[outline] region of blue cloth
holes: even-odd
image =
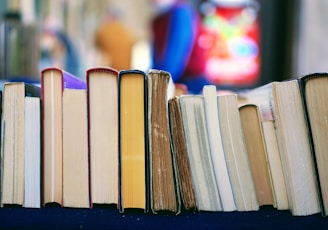
[[[261,211],[245,212],[183,212],[179,215],[175,215],[171,213],[145,214],[141,211],[130,211],[126,213],[119,213],[116,208],[104,208],[96,207],[92,209],[77,209],[54,207],[35,209],[22,208],[18,207],[8,208],[0,208],[0,229],[166,229],[164,230],[174,229],[241,229],[245,230],[250,229],[270,229],[274,230],[281,229],[328,229],[328,219],[323,217],[319,214],[301,217],[292,216],[289,211],[279,211],[271,207],[261,207]]]

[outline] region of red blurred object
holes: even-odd
[[[202,68],[208,81],[216,85],[241,86],[247,86],[256,84],[260,78],[261,62],[260,37],[260,26],[258,16],[258,5],[253,1],[238,1],[242,3],[224,4],[219,4],[220,1],[216,1],[216,4],[212,6],[211,10],[205,13],[202,19],[202,26],[196,44],[197,47],[195,51],[202,55],[202,59],[204,60]]]

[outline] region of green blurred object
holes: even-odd
[[[40,36],[39,27],[35,24],[22,24],[20,12],[10,11],[4,14],[4,16],[0,22],[0,80],[13,81],[38,82],[40,78],[39,73],[40,42]]]

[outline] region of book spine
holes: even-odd
[[[115,69],[110,67],[92,67],[94,68],[89,68],[86,72],[86,76],[87,82],[90,75],[90,73],[95,72],[107,72],[114,75],[118,75],[118,70]]]
[[[55,67],[47,67],[49,68],[44,68],[41,72],[41,88],[43,85],[44,78],[46,75],[45,73],[49,71],[59,72],[62,77],[62,88],[81,89],[85,89],[87,88],[86,83],[86,81],[70,73],[65,71],[62,69]]]

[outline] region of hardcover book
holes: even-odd
[[[41,87],[42,93],[41,97],[42,107],[42,153],[43,175],[42,182],[43,186],[42,191],[42,204],[53,203],[62,204],[62,200],[63,190],[62,192],[63,182],[62,180],[63,176],[63,139],[62,135],[63,131],[62,114],[63,116],[62,99],[63,91],[65,88],[72,89],[86,89],[86,82],[78,77],[71,74],[62,69],[54,67],[50,67],[42,70],[41,75]]]
[[[147,76],[143,71],[135,70],[123,70],[119,72],[119,131],[119,202],[118,206],[121,213],[126,209],[139,209],[149,212],[149,196],[150,192],[149,187],[149,162],[147,136],[148,129],[147,125]]]
[[[86,74],[88,102],[88,128],[90,163],[91,197],[92,203],[99,204],[118,204],[118,124],[118,71],[108,67],[95,67],[87,70]]]
[[[150,170],[150,183],[151,207],[153,212],[155,213],[159,211],[171,211],[177,213],[180,211],[180,202],[175,172],[176,170],[176,166],[171,154],[171,142],[169,130],[168,105],[168,101],[170,97],[169,92],[169,87],[172,80],[171,75],[167,72],[160,70],[149,70],[147,78],[148,82],[148,140],[149,148]]]

